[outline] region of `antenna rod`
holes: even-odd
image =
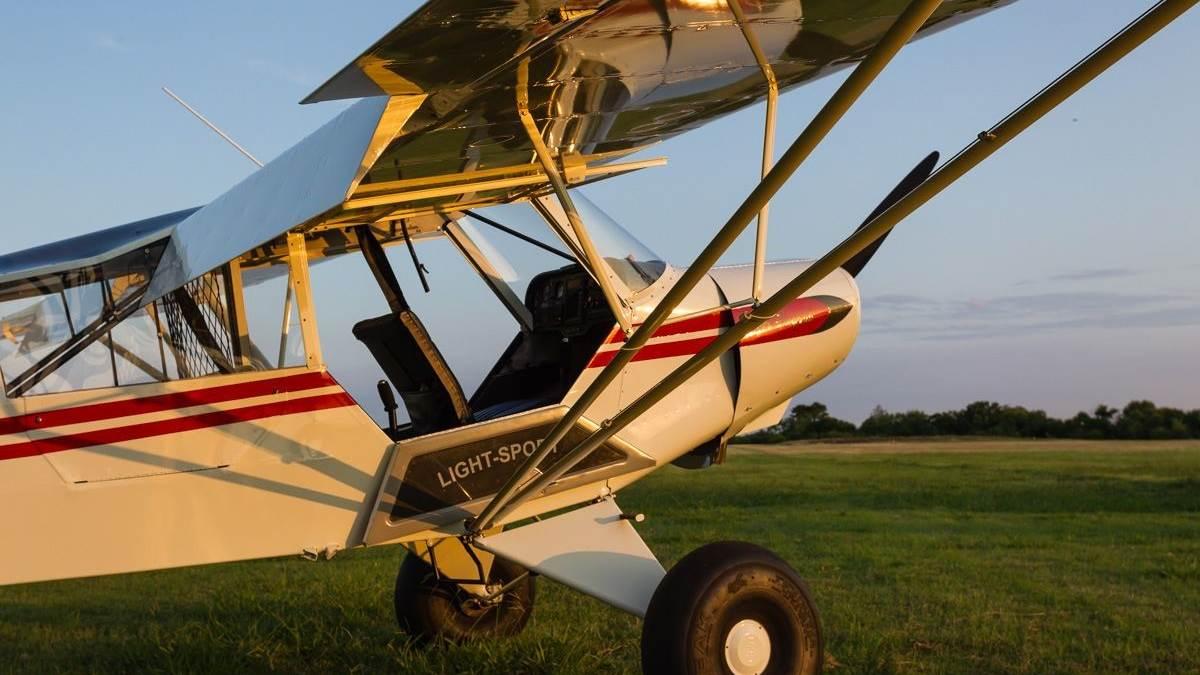
[[[168,88],[164,86],[162,90],[169,96],[181,105],[199,120],[231,145],[243,155],[260,168],[265,165],[195,109]]]

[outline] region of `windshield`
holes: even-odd
[[[598,252],[621,281],[635,294],[654,283],[666,271],[666,264],[663,260],[625,230],[578,190],[573,190],[571,196]]]
[[[486,274],[506,283],[519,298],[523,298],[528,282],[539,274],[571,263],[574,259],[552,235],[544,220],[526,204],[505,204],[472,211],[456,222],[482,256]]]
[[[541,209],[531,208],[529,204],[510,204],[493,206],[468,213],[457,221],[463,236],[470,240],[469,244],[477,249],[487,267],[483,272],[494,280],[504,282],[520,297],[524,297],[525,288],[530,280],[539,273],[559,268],[576,260],[570,250],[579,248],[555,197],[539,198]],[[631,293],[637,293],[657,281],[666,272],[666,263],[633,237],[598,207],[575,189],[572,197],[597,251],[613,273]],[[555,241],[546,220],[563,223],[561,235],[569,237],[570,241]]]

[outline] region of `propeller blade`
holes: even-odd
[[[861,229],[905,196],[928,178],[932,173],[940,158],[940,154],[935,150],[922,160],[914,169],[910,171],[870,214],[857,229]],[[842,267],[855,278],[868,263],[890,233],[890,230],[848,261]]]

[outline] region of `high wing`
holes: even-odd
[[[529,108],[548,148],[558,156],[568,181],[576,184],[647,166],[649,162],[617,163],[620,158],[761,100],[767,91],[762,72],[725,0],[618,0],[562,3],[538,0],[431,0],[305,99],[306,103],[346,98],[392,96],[394,130],[381,126],[376,153],[338,213],[330,214],[323,223],[380,222],[454,208],[477,207],[545,194],[549,188],[518,116],[518,97],[527,94]],[[794,87],[862,59],[908,5],[907,0],[742,0],[747,25],[756,35],[782,89]],[[1012,1],[1008,0],[947,0],[921,30],[926,34]]]
[[[533,119],[569,183],[574,185],[661,163],[655,160],[621,161],[622,157],[760,100],[767,92],[762,73],[725,0],[627,0],[550,2],[546,0],[431,0],[304,100],[363,99],[208,205],[160,230],[168,240],[145,296],[150,301],[240,255],[243,265],[270,264],[281,260],[283,234],[294,230],[309,233],[310,256],[333,255],[356,247],[352,225],[369,224],[383,242],[434,235],[462,210],[548,194],[549,183],[518,116],[518,94],[526,94]],[[864,58],[904,9],[907,0],[740,0],[750,29],[755,33],[782,89],[794,87]],[[946,0],[921,31],[946,27],[1013,0]],[[35,272],[42,262],[32,251],[16,255],[2,271],[9,279]],[[124,235],[108,232],[91,248],[120,250]]]
[[[529,106],[548,146],[562,155],[607,161],[687,131],[763,98],[766,88],[759,68],[725,0],[618,0],[564,4],[542,0],[431,0],[311,95],[304,102],[383,95],[425,97],[394,142],[385,149],[364,180],[362,186],[532,164],[533,149],[519,121],[516,108],[522,62],[527,62]],[[782,88],[793,87],[860,59],[870,50],[909,2],[900,0],[741,0],[748,26],[756,34]],[[1006,3],[998,0],[947,0],[924,27],[925,32]]]

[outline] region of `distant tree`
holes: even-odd
[[[1035,438],[1122,439],[1171,439],[1200,438],[1200,410],[1187,411],[1157,406],[1152,401],[1130,401],[1122,410],[1099,404],[1091,413],[1082,411],[1067,419],[1052,418],[1044,411],[986,401],[976,401],[962,409],[928,414],[918,409],[896,414],[877,405],[859,427],[831,416],[823,403],[815,403],[795,406],[781,423],[773,427],[738,438],[739,442],[769,443],[797,439],[815,439],[850,436],[895,437],[950,435],[980,435]]]
[[[863,421],[859,427],[860,433],[867,436],[876,436],[883,437],[894,435],[895,425],[894,420],[895,416],[879,405],[876,405],[869,416]]]
[[[1120,411],[1103,404],[1099,404],[1095,409],[1093,415],[1100,422],[1111,425]]]
[[[813,438],[827,438],[833,436],[844,436],[854,434],[857,430],[854,424],[832,417],[824,404],[818,402],[810,404],[794,406],[789,415],[780,425],[780,431],[785,437],[794,439]]]
[[[1092,433],[1089,437],[1100,438],[1113,438],[1116,433],[1115,421],[1120,413],[1118,409],[1110,407],[1101,403],[1094,410],[1090,429]]]
[[[931,420],[929,415],[923,411],[913,410],[902,413],[890,413],[877,405],[871,415],[860,425],[859,430],[862,435],[883,437],[894,436],[898,437],[929,436],[938,434],[938,429]]]
[[[959,411],[946,411],[933,414],[930,418],[931,423],[939,435],[965,435],[967,432],[964,428],[961,421]]]
[[[1002,408],[999,404],[988,401],[979,401],[968,404],[959,414],[959,423],[966,434],[981,435],[992,435],[996,433],[996,429],[1000,426],[1002,412]]]
[[[852,423],[832,417],[828,412],[827,406],[821,403],[795,406],[779,424],[756,432],[737,437],[737,442],[752,443],[774,443],[789,440],[832,438],[856,435],[858,431],[857,427]]]
[[[735,441],[739,443],[754,444],[770,444],[782,442],[788,439],[782,434],[777,431],[777,427],[771,427],[769,428],[736,437]]]
[[[1194,438],[1200,438],[1200,409],[1189,411],[1185,416],[1185,422],[1189,430],[1189,437]]]
[[[1071,418],[1061,423],[1056,437],[1098,440],[1111,437],[1113,432],[1111,423],[1106,424],[1085,412],[1081,411]]]
[[[1143,401],[1132,401],[1126,405],[1116,423],[1117,437],[1125,439],[1149,439],[1156,428],[1161,424],[1157,408],[1153,402],[1141,400]]]

